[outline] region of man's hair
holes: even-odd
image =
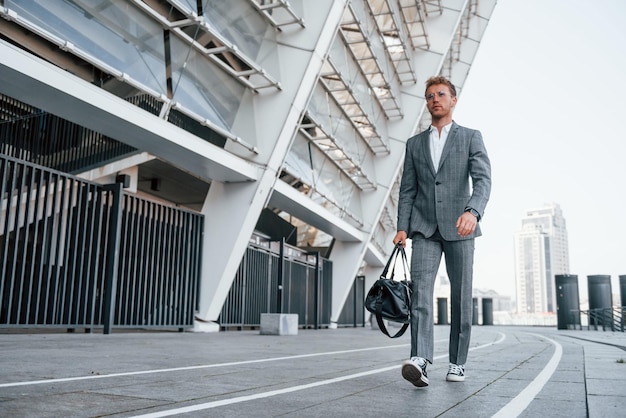
[[[449,89],[452,97],[456,97],[456,95],[457,95],[455,86],[446,78],[443,76],[434,76],[429,78],[426,82],[426,87],[425,92],[429,88],[434,85],[442,84],[448,86]]]

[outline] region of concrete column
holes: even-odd
[[[240,155],[253,161],[259,172],[257,181],[248,183],[212,182],[203,209],[205,217],[205,230],[203,246],[203,267],[200,294],[200,305],[196,331],[215,331],[218,317],[259,216],[268,203],[279,172],[316,82],[324,60],[342,16],[345,2],[324,1],[306,4],[307,25],[294,36],[279,37],[275,42],[267,40],[263,45],[260,64],[269,71],[279,74],[283,90],[278,94],[246,94],[240,106],[233,125],[233,132],[258,148],[258,155],[249,155],[240,150]],[[228,144],[230,151],[237,152],[236,146]]]

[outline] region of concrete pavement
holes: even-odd
[[[484,326],[473,326],[472,346],[467,367],[467,380],[462,383],[446,383],[448,326],[435,326],[435,362],[427,368],[431,386],[424,389],[415,388],[400,376],[400,364],[409,354],[409,335],[390,340],[379,331],[368,328],[301,330],[294,336],[260,335],[259,331],[233,331],[207,334],[168,332],[125,332],[117,330],[111,335],[70,333],[0,333],[0,417],[104,417],[165,416],[205,417],[492,417],[613,417],[626,416],[626,334],[600,331],[563,331],[552,328]]]

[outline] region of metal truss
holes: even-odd
[[[376,225],[376,231],[371,237],[371,244],[383,254],[388,254],[388,247],[387,243],[380,240],[384,237],[387,237],[390,232],[395,232],[396,228],[395,214],[397,213],[397,209],[399,196],[399,191],[402,174],[402,169],[391,186],[389,196],[384,205],[379,219]]]
[[[304,179],[300,177],[289,169],[288,167],[283,167],[280,176],[280,180],[288,184],[302,193],[307,195],[314,202],[326,208],[330,206],[334,207],[342,216],[346,215],[361,227],[364,225],[363,220],[358,217],[342,205],[337,202],[334,198],[323,193],[316,188],[315,184],[310,184]],[[315,227],[316,232],[318,231]]]
[[[426,12],[421,0],[398,0],[398,4],[400,8],[401,16],[409,34],[409,39],[413,48],[416,49],[426,50],[430,49],[430,43],[425,18],[426,20]]]
[[[334,207],[338,210],[341,215],[346,215],[355,222],[358,226],[363,227],[364,223],[362,219],[359,218],[354,214],[348,210],[345,206],[338,203],[331,197],[321,192],[317,189],[311,189],[310,199],[326,208],[330,205]]]
[[[351,3],[345,9],[339,31],[345,43],[349,48],[354,58],[358,63],[370,87],[386,115],[389,119],[401,118],[404,116],[398,100],[395,96],[391,88],[390,82],[383,71],[378,58],[371,47],[371,41],[365,31],[355,13]]]
[[[354,221],[358,225],[362,227],[364,221],[335,200],[334,198],[319,191],[315,186],[315,181],[310,185],[306,180],[294,173],[287,167],[283,167],[280,173],[280,180],[302,193],[308,196],[311,200],[328,209],[329,205],[337,210],[342,216],[345,215]],[[316,228],[311,228],[315,235],[319,230]],[[291,217],[292,220],[298,218]],[[304,223],[303,221],[299,220],[297,221]]]
[[[392,207],[391,209],[387,203],[383,208],[383,210],[380,217],[379,222],[381,224],[382,228],[388,231],[392,231],[395,229],[396,223],[392,214],[394,211]]]
[[[339,145],[337,140],[334,136],[327,132],[322,124],[318,122],[308,113],[304,116],[299,128],[300,132],[312,143],[318,147],[326,156],[332,162],[362,191],[369,191],[376,190],[377,184],[365,174],[360,164],[347,154],[345,150]]]
[[[183,40],[209,59],[242,84],[255,91],[267,88],[274,88],[281,90],[280,83],[273,78],[261,67],[246,55],[235,45],[225,38],[201,16],[194,12],[189,11],[187,7],[178,0],[167,0],[174,8],[186,18],[172,22],[141,0],[131,0],[132,3],[156,20],[164,27],[180,36]],[[193,26],[193,36],[189,35],[185,29]]]
[[[443,13],[443,9],[441,4],[441,0],[421,0],[422,5],[423,4],[426,15],[427,16],[431,14],[437,13],[441,14]],[[420,0],[415,0],[418,1]]]
[[[379,34],[385,46],[389,58],[393,65],[400,82],[405,83],[409,82],[416,83],[417,79],[412,63],[412,57],[408,45],[407,36],[399,16],[392,3],[393,0],[366,0],[365,2],[369,8],[371,14],[374,19]]]
[[[380,217],[375,227],[375,230],[371,237],[370,243],[383,254],[387,254],[388,252],[387,243],[382,241],[385,240],[389,233],[396,230],[395,216],[391,214],[395,213],[395,209],[390,207],[388,202],[383,207]]]
[[[353,94],[353,89],[349,82],[337,68],[328,56],[325,62],[324,62],[320,79],[323,86],[331,95],[342,110],[344,114],[351,122],[353,126],[359,133],[373,153],[377,154],[387,154],[391,151],[378,132],[376,127],[365,110],[363,108],[360,102]]]
[[[305,26],[303,19],[298,16],[287,0],[249,0],[255,9],[261,13],[277,30],[281,31],[283,26],[297,24],[304,28]]]
[[[461,51],[463,39],[468,37],[469,29],[472,17],[475,15],[478,8],[478,4],[479,0],[470,0],[463,14],[447,55],[446,66],[449,77],[452,73],[452,68],[455,62],[459,62],[461,59]]]

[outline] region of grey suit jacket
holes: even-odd
[[[406,232],[409,238],[420,232],[426,237],[432,236],[438,227],[443,239],[451,241],[473,238],[482,235],[478,224],[474,233],[464,238],[458,235],[455,224],[459,216],[464,212],[466,207],[471,207],[483,215],[491,190],[491,168],[489,158],[479,131],[463,127],[453,122],[442,153],[439,168],[435,171],[430,152],[429,129],[407,140],[403,174],[401,181],[399,196],[397,230]]]

